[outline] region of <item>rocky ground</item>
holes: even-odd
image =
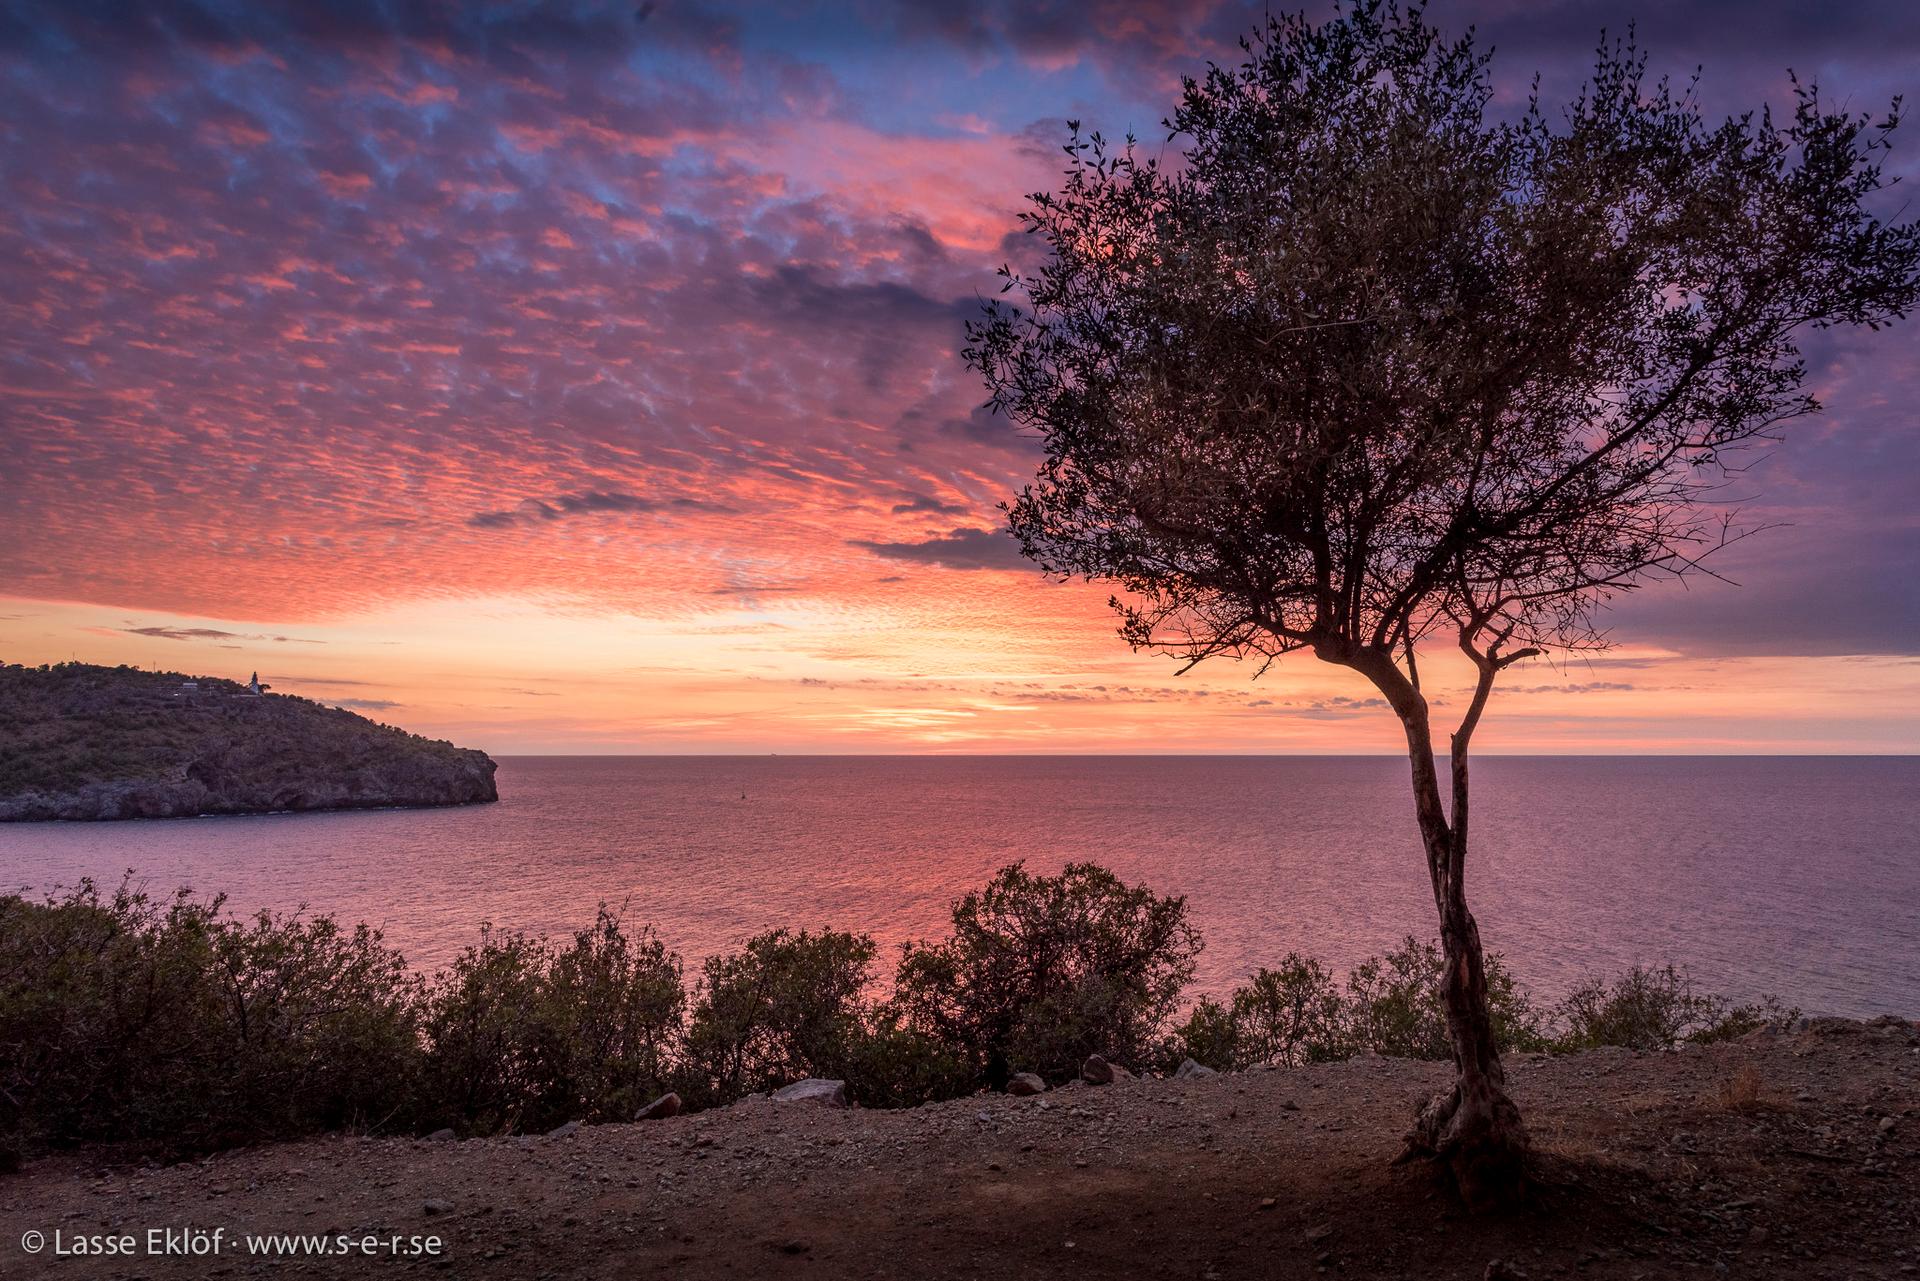
[[[357,1276],[779,1278],[1243,1278],[1721,1277],[1870,1278],[1920,1274],[1920,1025],[1831,1021],[1665,1055],[1602,1051],[1568,1057],[1522,1056],[1511,1062],[1513,1085],[1542,1155],[1534,1204],[1504,1215],[1467,1216],[1422,1167],[1388,1165],[1414,1100],[1443,1082],[1444,1066],[1378,1058],[1300,1069],[1070,1087],[1035,1097],[981,1097],[892,1113],[756,1100],[723,1111],[542,1137],[467,1141],[341,1138],[240,1151],[170,1168],[102,1167],[100,1155],[52,1157],[0,1182],[0,1277]],[[247,1254],[240,1231],[380,1237],[373,1257],[271,1258]],[[226,1230],[218,1253],[167,1256],[153,1229]],[[55,1229],[69,1246],[78,1235],[134,1237],[132,1256],[54,1256]],[[444,1244],[434,1258],[406,1239],[431,1234]],[[22,1251],[26,1234],[41,1233],[41,1253]]]

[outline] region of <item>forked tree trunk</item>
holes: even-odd
[[[1421,693],[1409,651],[1407,673],[1401,672],[1387,649],[1322,647],[1320,657],[1354,667],[1379,688],[1402,722],[1406,734],[1416,812],[1441,929],[1445,963],[1441,991],[1456,1068],[1455,1084],[1422,1106],[1408,1135],[1402,1159],[1425,1154],[1443,1164],[1469,1208],[1486,1208],[1516,1201],[1523,1191],[1530,1143],[1521,1115],[1506,1090],[1505,1076],[1493,1033],[1483,954],[1476,924],[1465,902],[1465,871],[1469,813],[1468,744],[1500,668],[1538,651],[1527,649],[1507,658],[1476,651],[1464,633],[1461,646],[1474,660],[1480,675],[1471,705],[1453,737],[1450,757],[1453,808],[1450,816],[1443,803],[1426,700]]]
[[[1530,1143],[1520,1113],[1508,1094],[1492,1025],[1483,953],[1476,923],[1466,904],[1464,875],[1468,824],[1467,743],[1492,682],[1493,666],[1487,666],[1472,708],[1453,741],[1451,759],[1453,810],[1449,817],[1443,806],[1425,701],[1414,684],[1382,682],[1406,728],[1414,795],[1442,937],[1444,960],[1441,991],[1456,1068],[1454,1086],[1430,1100],[1419,1112],[1407,1137],[1407,1156],[1427,1155],[1441,1162],[1450,1173],[1462,1198],[1471,1208],[1486,1208],[1515,1201],[1523,1191]]]

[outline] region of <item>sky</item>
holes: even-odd
[[[1180,76],[1231,56],[1261,5],[1132,3],[536,4],[0,2],[0,661],[97,661],[246,678],[494,752],[1392,752],[1400,729],[1359,677],[1297,654],[1265,673],[1219,661],[1177,677],[1174,662],[1125,649],[1100,585],[1048,582],[1019,558],[996,510],[1034,471],[1037,446],[988,413],[957,349],[1000,264],[1032,254],[1014,221],[1026,194],[1058,184],[1067,119],[1161,148]],[[1733,548],[1717,581],[1651,590],[1610,608],[1608,653],[1511,669],[1475,743],[1490,752],[1911,752],[1920,749],[1920,329],[1817,335],[1806,355],[1824,416],[1801,422],[1748,473],[1747,515],[1778,526]],[[1435,0],[1429,17],[1493,44],[1498,111],[1521,102],[1536,71],[1548,102],[1572,95],[1602,34],[1633,20],[1657,72],[1703,70],[1700,95],[1716,114],[1787,100],[1789,67],[1861,110],[1920,93],[1920,7],[1905,2]],[[1463,704],[1464,672],[1439,653],[1424,667],[1441,716]],[[1897,142],[1892,169],[1920,175],[1917,135]]]

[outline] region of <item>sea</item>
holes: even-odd
[[[421,972],[433,973],[478,939],[483,924],[563,938],[607,903],[631,926],[649,926],[693,968],[768,927],[827,927],[871,933],[888,957],[903,941],[944,935],[954,899],[1017,860],[1038,873],[1090,861],[1163,894],[1183,895],[1205,944],[1192,992],[1223,992],[1291,951],[1317,957],[1338,973],[1408,936],[1433,937],[1435,913],[1414,825],[1405,761],[1386,757],[1208,756],[501,757],[498,804],[457,808],[98,823],[0,825],[0,889],[39,895],[91,879],[225,895],[234,911],[301,911],[379,927]],[[1467,890],[1485,940],[1543,1000],[1635,964],[1679,964],[1706,990],[1745,1000],[1771,995],[1810,1014],[1920,1016],[1920,757],[1490,757],[1477,758]]]

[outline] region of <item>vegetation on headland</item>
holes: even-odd
[[[254,692],[237,681],[76,662],[33,667],[0,664],[0,820],[109,819],[460,804],[495,800],[494,763],[485,753],[426,738],[298,696]]]
[[[863,1106],[906,1106],[1005,1085],[1010,1073],[1030,1070],[1059,1083],[1093,1053],[1142,1071],[1170,1072],[1187,1058],[1212,1068],[1303,1064],[1371,1053],[1443,1060],[1451,1053],[1438,986],[1439,948],[1415,939],[1355,967],[1343,985],[1321,964],[1292,953],[1222,1001],[1206,996],[1181,1012],[1201,943],[1181,897],[1162,897],[1087,863],[1044,877],[1015,864],[954,904],[951,936],[904,947],[890,993],[875,982],[876,944],[866,935],[831,930],[766,932],[690,975],[650,928],[630,929],[604,906],[592,924],[557,942],[492,927],[433,979],[415,974],[375,930],[299,915],[234,916],[219,897],[155,899],[125,886],[106,894],[90,883],[43,901],[0,897],[0,1148],[13,1154],[84,1141],[179,1153],[335,1130],[488,1134],[544,1130],[571,1120],[624,1121],[669,1089],[692,1107],[715,1107],[807,1077],[840,1078]],[[1701,994],[1672,966],[1584,984],[1556,1006],[1542,1006],[1492,957],[1489,987],[1504,1048],[1577,1049],[1606,1044],[1648,1049],[1732,1035],[1792,1014],[1773,1003],[1743,1007]]]

